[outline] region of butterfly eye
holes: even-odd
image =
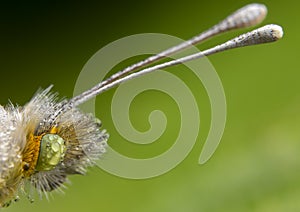
[[[38,171],[46,171],[54,169],[58,163],[60,163],[64,158],[66,150],[65,140],[58,135],[54,134],[45,134],[42,138],[41,140],[39,157],[37,162],[36,169]]]

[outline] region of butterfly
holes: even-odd
[[[77,174],[84,175],[89,167],[105,153],[109,134],[102,128],[100,120],[93,115],[82,112],[78,106],[96,96],[122,83],[151,72],[230,49],[246,46],[276,41],[284,35],[282,29],[279,25],[270,24],[239,36],[222,44],[204,51],[149,67],[151,64],[221,33],[234,29],[248,27],[258,24],[266,17],[267,9],[263,4],[249,4],[233,13],[221,22],[204,32],[174,47],[168,49],[158,54],[149,57],[120,71],[88,90],[70,99],[59,99],[58,94],[51,91],[52,86],[42,90],[38,90],[31,100],[23,106],[15,106],[11,103],[4,107],[0,105],[0,208],[5,207],[18,198],[19,193],[23,192],[29,196],[33,187],[40,196],[47,195],[50,191],[64,189],[64,183],[68,181],[68,176]]]

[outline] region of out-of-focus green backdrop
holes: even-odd
[[[189,86],[200,90],[193,90],[200,106],[203,116],[201,132],[194,148],[185,160],[167,174],[147,180],[130,180],[113,176],[98,168],[91,169],[86,176],[75,176],[70,178],[72,183],[63,195],[54,193],[50,200],[37,200],[32,205],[24,198],[18,203],[5,210],[8,211],[45,211],[179,211],[260,211],[300,211],[300,93],[298,53],[300,48],[299,39],[300,2],[289,0],[266,0],[261,2],[268,6],[269,14],[264,23],[278,23],[284,27],[286,37],[277,43],[234,50],[216,55],[209,58],[219,74],[225,90],[228,108],[227,125],[220,145],[212,158],[205,165],[198,165],[198,158],[207,134],[209,123],[209,103],[200,82],[191,78]],[[104,3],[84,1],[28,1],[0,2],[0,21],[1,25],[0,42],[0,68],[1,72],[0,87],[0,104],[6,104],[9,100],[20,105],[25,104],[39,87],[46,87],[51,84],[55,85],[54,90],[59,92],[61,96],[71,97],[77,77],[87,60],[100,48],[115,40],[132,34],[150,32],[169,34],[186,39],[208,28],[236,9],[252,1],[243,0],[211,1],[171,0],[173,1],[113,1]],[[139,147],[129,144],[118,135],[111,120],[109,106],[114,89],[97,98],[97,103],[102,109],[97,110],[97,115],[111,135],[109,144],[124,154],[140,157],[158,154],[170,146],[179,123],[168,122],[170,129],[157,146],[152,145]],[[147,117],[151,110],[160,108],[160,102],[156,99],[165,99],[162,107],[168,117],[178,117],[176,106],[171,98],[163,98],[163,94],[149,91],[138,96],[132,104],[131,113],[132,120],[137,129],[146,130],[148,126]],[[239,32],[232,32],[207,42],[199,48],[203,49],[237,35]]]

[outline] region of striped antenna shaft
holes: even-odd
[[[153,66],[128,75],[122,78],[116,80],[92,92],[87,95],[83,96],[75,102],[73,106],[77,106],[96,96],[101,93],[110,89],[122,83],[138,77],[154,71],[186,62],[214,54],[220,52],[235,48],[266,43],[273,42],[278,40],[283,37],[283,31],[281,27],[277,25],[270,24],[239,36],[224,43],[211,48],[204,51],[187,56],[174,60],[164,63]]]
[[[102,87],[109,84],[115,80],[136,70],[139,68],[146,66],[160,60],[161,59],[183,50],[193,45],[198,44],[203,41],[216,35],[235,29],[243,28],[253,26],[262,22],[267,14],[267,9],[265,5],[261,4],[254,3],[245,6],[236,11],[220,22],[214,26],[200,34],[176,46],[170,48],[155,55],[151,56],[120,71],[110,77],[104,81],[101,82],[92,88],[79,95],[75,97],[70,100],[70,104],[77,103],[75,102],[80,101],[85,96],[90,95],[90,93],[94,93]]]

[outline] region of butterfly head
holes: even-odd
[[[60,188],[67,179],[67,175],[78,174],[84,174],[87,168],[105,152],[106,144],[108,136],[105,130],[100,130],[101,123],[93,115],[85,114],[75,108],[71,109],[60,114],[60,103],[57,99],[55,94],[50,93],[50,88],[36,94],[29,103],[22,107],[15,107],[10,105],[6,108],[0,106],[0,207],[8,206],[10,202],[16,198],[19,190],[26,190],[25,183],[34,187],[40,195]],[[51,118],[53,114],[59,114],[54,120]]]

